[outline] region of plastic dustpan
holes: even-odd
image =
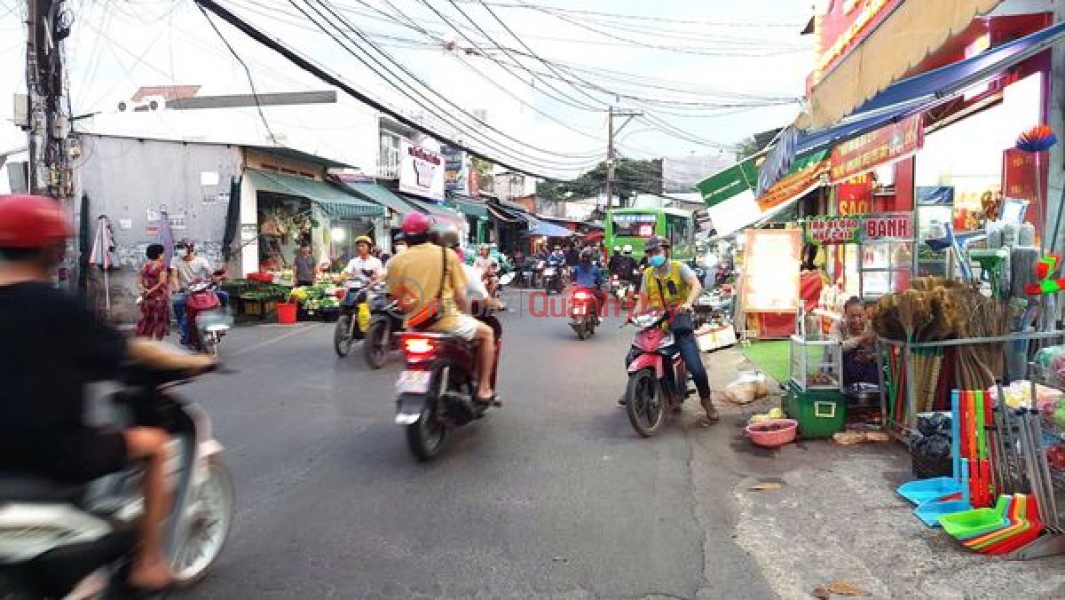
[[[1027,530],[1030,523],[1025,519],[1026,511],[1026,496],[1018,494],[1014,495],[1008,517],[1010,523],[1009,527],[967,540],[963,543],[968,548],[981,552]]]
[[[929,479],[912,481],[904,484],[897,489],[897,493],[916,505],[920,505],[930,501],[933,501],[962,492],[962,487],[960,483],[951,477],[938,477]]]
[[[982,508],[939,516],[940,524],[948,534],[957,539],[964,540],[983,535],[1008,526],[1009,522],[1007,515],[1013,499],[1009,496],[1004,495],[999,497],[995,508]]]
[[[914,510],[914,514],[929,527],[939,527],[939,516],[972,510],[972,506],[968,496],[968,468],[962,470],[961,492],[952,494],[923,503]]]
[[[1037,539],[1041,534],[1044,527],[1038,516],[1038,503],[1035,495],[1029,495],[1027,499],[1027,517],[1028,527],[1026,531],[1017,534],[984,549],[983,552],[987,554],[1002,555],[1008,554],[1020,549]]]

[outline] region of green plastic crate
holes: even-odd
[[[798,435],[807,439],[816,439],[829,438],[834,434],[844,430],[846,417],[847,398],[837,391],[803,391],[793,382],[789,382],[784,388],[782,398],[782,408],[787,415],[798,422]]]

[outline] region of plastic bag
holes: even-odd
[[[724,398],[729,401],[739,404],[746,404],[767,396],[768,394],[768,387],[764,373],[748,371],[740,373],[740,377],[735,381],[726,386],[723,392]]]
[[[937,413],[930,416],[918,418],[918,430],[922,436],[932,436],[937,434],[941,434],[949,438],[951,434],[951,418],[945,414]]]
[[[912,466],[913,474],[919,478],[926,478],[952,475],[951,439],[947,435],[935,434],[936,435],[920,436],[913,445],[912,454]]]

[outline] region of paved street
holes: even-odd
[[[655,440],[638,439],[615,401],[624,384],[620,364],[633,330],[619,331],[614,318],[590,341],[579,342],[564,320],[513,313],[504,316],[505,344],[500,383],[507,405],[484,421],[458,433],[438,461],[420,465],[409,455],[401,429],[393,424],[393,384],[400,367],[398,360],[372,373],[357,354],[339,361],[331,348],[331,324],[238,328],[222,350],[239,375],[206,377],[184,390],[209,407],[236,481],[239,510],[231,542],[213,575],[184,598],[462,597],[647,597],[763,598],[772,595],[753,560],[734,543],[733,490],[742,477],[733,457],[734,426],[703,427],[692,402],[683,417]],[[720,464],[693,477],[693,450],[720,456]]]

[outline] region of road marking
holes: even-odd
[[[264,341],[236,352],[228,353],[231,356],[238,356],[260,349],[301,333],[312,330],[320,326],[320,324],[311,324],[313,325],[298,328],[298,329],[288,332],[278,337]]]

